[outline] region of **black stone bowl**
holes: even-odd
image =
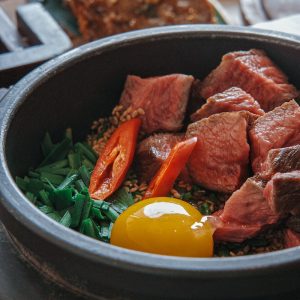
[[[198,78],[204,78],[220,61],[223,54],[230,51],[257,48],[266,50],[268,54],[288,75],[291,82],[300,88],[300,39],[288,35],[254,29],[217,26],[177,26],[143,30],[110,37],[82,46],[56,58],[36,69],[10,89],[1,102],[0,141],[0,187],[1,191],[0,214],[1,219],[17,246],[31,263],[53,280],[66,287],[89,297],[99,299],[251,299],[262,297],[284,295],[300,291],[300,247],[266,254],[229,258],[185,258],[154,255],[127,250],[96,241],[60,225],[44,215],[27,200],[17,187],[14,181],[15,175],[24,175],[30,166],[34,166],[41,160],[40,141],[47,130],[57,138],[62,134],[63,130],[69,126],[73,127],[77,139],[84,139],[93,120],[109,114],[118,101],[127,74],[136,74],[142,76],[152,76],[177,72],[191,74]]]

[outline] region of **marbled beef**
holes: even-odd
[[[261,176],[265,179],[271,179],[274,174],[279,172],[282,173],[298,170],[300,170],[300,145],[296,145],[294,146],[270,150],[265,161],[262,165],[261,170]]]
[[[256,173],[261,171],[263,163],[267,157],[268,153],[271,149],[279,148],[287,146],[292,146],[294,140],[296,145],[300,137],[300,106],[293,100],[283,104],[280,106],[260,117],[255,121],[249,133],[251,145],[252,167],[254,172]]]
[[[143,78],[136,76],[128,75],[121,98],[120,103],[126,110],[130,107],[133,111],[140,108],[144,110],[144,114],[142,118],[142,127],[143,131],[149,134],[154,132],[161,131],[174,132],[180,129],[185,116],[186,108],[190,93],[191,86],[194,80],[193,76],[191,76],[180,74],[174,74],[158,77]]]
[[[268,202],[271,208],[275,213],[283,215],[289,213],[300,215],[300,171],[291,171],[293,172],[281,173],[276,173],[272,178],[267,184],[264,190],[264,195]]]
[[[300,94],[293,85],[289,84],[286,76],[266,55],[264,51],[254,49],[247,51],[239,51],[229,53],[223,56],[221,64],[208,75],[204,81],[201,94],[206,99],[217,93],[222,92],[231,87],[236,86],[241,88],[253,96],[257,100],[264,111],[269,111],[287,101],[296,97]]]
[[[137,148],[136,155],[136,166],[140,180],[147,182],[149,182],[154,176],[168,156],[174,146],[179,142],[184,140],[184,134],[162,134],[155,134],[147,138],[140,142]]]
[[[214,238],[221,241],[240,242],[253,237],[268,225],[274,224],[278,221],[279,217],[277,214],[272,211],[267,201],[263,195],[265,183],[258,177],[247,178],[247,180],[240,189],[233,193],[231,197],[226,202],[223,210],[218,214],[222,222],[223,220],[223,225],[218,228],[214,234]]]
[[[216,114],[196,122],[189,125],[186,134],[187,138],[195,137],[199,138],[197,144],[188,162],[188,167],[192,180],[196,183],[201,185],[206,188],[217,191],[226,192],[232,192],[239,188],[246,178],[249,159],[249,154],[250,148],[247,141],[247,130],[249,118],[249,113],[243,112],[223,112],[225,113]]]
[[[223,112],[242,111],[248,111],[254,114],[263,115],[264,111],[261,109],[259,104],[252,96],[241,89],[236,87],[233,87],[228,89],[223,92],[216,94],[207,99],[207,103],[199,109],[191,116],[191,120],[194,122],[207,117],[214,114]]]

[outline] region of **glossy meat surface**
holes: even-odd
[[[207,103],[205,104],[199,109],[191,116],[191,120],[194,122],[207,117],[214,114],[223,112],[242,111],[248,111],[254,114],[259,115],[263,115],[264,111],[260,107],[259,103],[249,94],[237,87],[233,87],[228,89],[223,92],[216,94],[207,99]]]
[[[188,163],[188,168],[193,181],[209,189],[224,192],[232,192],[239,188],[246,178],[249,159],[249,152],[250,148],[247,141],[247,129],[248,125],[247,114],[240,112],[227,112],[214,115],[196,122],[189,125],[186,134],[186,138],[197,137],[198,141]]]
[[[254,123],[249,134],[251,144],[252,166],[254,172],[256,173],[261,171],[262,165],[271,149],[279,148],[291,145],[292,139],[297,145],[297,140],[300,139],[300,106],[293,100],[288,102],[287,102],[257,119]]]
[[[289,100],[296,98],[299,94],[299,93],[294,86],[288,83],[288,79],[284,73],[267,56],[264,51],[253,49],[248,51],[243,51],[231,52],[223,56],[221,64],[208,75],[204,81],[201,94],[206,99],[233,86],[239,87],[253,96],[253,98],[257,100],[264,111],[269,111]]]
[[[142,120],[142,129],[145,133],[150,134],[154,132],[161,131],[171,132],[180,130],[184,119],[188,100],[189,98],[191,86],[194,80],[193,76],[191,76],[180,74],[173,74],[159,77],[152,77],[144,79],[140,77],[129,75],[127,78],[123,92],[121,96],[120,104],[126,109],[130,107],[133,111],[139,109],[143,109],[144,113]]]

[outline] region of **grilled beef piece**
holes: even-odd
[[[191,116],[191,120],[194,122],[207,117],[214,114],[223,112],[242,111],[248,111],[254,114],[263,115],[264,111],[261,109],[259,104],[252,96],[241,89],[236,87],[233,87],[228,89],[223,92],[216,94],[207,99],[207,103],[199,109]]]
[[[276,173],[272,178],[267,184],[264,190],[264,195],[273,211],[278,214],[285,214],[290,213],[298,215],[300,212],[300,171],[293,171],[286,173]]]
[[[218,226],[214,233],[213,237],[215,241],[232,242],[234,242],[239,243],[244,241],[245,240],[255,236],[261,229],[261,227],[257,225],[244,225],[239,223],[233,222],[229,222],[223,221],[220,217],[220,222],[218,222]],[[216,211],[213,215],[219,217],[223,214],[223,210],[218,210],[220,211]]]
[[[274,174],[279,172],[282,173],[300,170],[300,145],[296,145],[294,146],[270,150],[265,161],[261,167],[261,176],[265,179],[271,179]]]
[[[288,84],[288,80],[285,74],[266,56],[264,51],[253,49],[252,50],[246,51],[231,52],[223,56],[221,64],[208,75],[204,81],[201,94],[206,99],[217,93],[222,92],[230,87],[236,86],[241,88],[245,91],[253,96],[253,98],[257,100],[264,111],[269,111],[287,101],[297,97],[299,94],[294,85]]]
[[[136,153],[136,159],[137,163],[136,165],[140,181],[141,180],[147,182],[149,182],[154,176],[168,156],[171,150],[176,144],[184,139],[184,134],[155,134],[145,139],[139,143]],[[187,177],[186,170],[182,173]]]
[[[300,233],[298,233],[290,229],[288,229],[285,231],[284,238],[284,247],[286,248],[290,248],[298,246],[300,246]]]
[[[263,163],[267,157],[269,150],[288,146],[292,146],[293,142],[297,143],[300,138],[300,106],[293,100],[292,100],[276,108],[272,111],[258,118],[254,123],[249,133],[251,145],[252,167],[254,172],[257,173],[261,171]]]
[[[239,188],[247,176],[247,170],[249,159],[249,154],[250,148],[247,141],[247,132],[248,122],[251,118],[249,113],[243,112],[227,112],[216,114],[196,122],[189,125],[186,134],[186,138],[198,137],[198,141],[190,158],[188,163],[188,167],[191,177],[194,182],[212,190],[223,192],[232,192]]]
[[[131,108],[133,111],[140,108],[144,110],[145,113],[142,118],[142,130],[148,134],[158,131],[178,131],[182,126],[190,91],[194,78],[191,76],[180,74],[174,74],[165,76],[154,77],[143,79],[137,76],[128,75],[121,98],[120,103],[125,109]]]
[[[215,12],[208,0],[156,0],[152,1],[146,0],[66,0],[70,5],[74,14],[78,21],[81,32],[85,39],[90,40],[109,35],[149,27],[175,24],[198,23],[215,23]]]
[[[240,242],[253,237],[268,225],[275,224],[280,217],[272,211],[267,201],[263,195],[265,183],[258,177],[247,178],[247,180],[240,189],[234,192],[230,198],[226,202],[223,210],[218,214],[223,224],[216,231],[214,235],[214,239],[221,241]]]

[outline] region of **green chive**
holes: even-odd
[[[30,180],[27,185],[27,191],[33,193],[33,194],[37,194],[40,191],[44,189],[44,184],[41,180],[35,179],[30,179]]]
[[[44,157],[48,156],[52,150],[54,146],[53,142],[52,141],[49,133],[47,132],[45,135],[41,144],[41,146]]]
[[[71,145],[71,141],[69,138],[65,138],[62,142],[54,146],[52,150],[46,157],[40,165],[40,167],[42,167],[50,163],[55,162],[55,161],[64,159],[70,149]]]
[[[91,217],[96,220],[99,221],[103,221],[107,218],[103,215],[102,215],[101,211],[98,209],[94,207],[92,207],[91,210]]]
[[[80,167],[79,170],[78,170],[81,177],[81,178],[86,186],[89,186],[90,178],[90,174],[85,166],[84,165]]]
[[[79,169],[81,165],[81,159],[79,154],[77,153],[70,153],[68,156],[68,160],[69,164],[72,169]]]
[[[68,160],[66,159],[62,159],[64,160],[59,160],[53,163],[45,165],[45,166],[37,168],[36,171],[41,172],[43,171],[50,172],[54,169],[59,169],[64,168],[68,166]]]
[[[35,178],[39,178],[40,176],[40,174],[36,172],[32,171],[29,171],[28,174],[30,177]]]
[[[48,216],[54,220],[58,222],[61,220],[61,216],[56,212],[55,211],[51,213],[48,213],[47,216]]]
[[[27,182],[22,178],[17,176],[16,179],[16,183],[19,188],[23,191],[25,191],[23,192],[27,191],[27,186],[28,182]]]
[[[80,192],[85,189],[87,189],[87,187],[81,179],[80,179],[76,181],[75,180],[75,185],[76,189]]]
[[[92,200],[88,199],[90,198],[86,196],[86,199],[84,205],[82,214],[81,219],[82,221],[87,218],[89,217],[92,206],[92,202],[93,204]]]
[[[66,227],[70,227],[70,226],[72,222],[72,218],[70,212],[67,210],[59,222],[61,224]]]
[[[73,190],[70,188],[66,188],[68,189],[61,190],[57,190],[50,192],[49,196],[51,201],[54,203],[56,209],[59,210],[65,209],[69,207],[73,204],[72,193]]]
[[[77,179],[79,175],[77,174],[78,173],[74,174],[70,176],[65,178],[65,180],[56,188],[61,190],[66,188],[68,187],[72,184],[73,184],[76,179],[77,181]]]
[[[114,223],[118,217],[120,215],[111,207],[109,207],[108,210],[104,211],[104,213],[110,221]]]
[[[40,207],[39,206],[39,210],[44,213],[47,214],[52,213],[54,211],[53,208],[53,207],[45,205],[44,205]]]
[[[88,169],[93,170],[94,168],[94,164],[89,160],[85,158],[82,162],[83,165]]]
[[[37,199],[35,195],[34,194],[30,192],[26,192],[25,196],[29,199],[29,201],[33,203],[34,204],[35,204]]]
[[[53,205],[49,198],[49,194],[44,190],[41,190],[39,193],[39,198],[44,204],[48,206],[52,206]]]
[[[72,220],[71,227],[74,227],[72,228],[79,226],[79,225],[81,218],[82,213],[85,202],[86,196],[79,194],[78,193],[75,197],[75,204],[73,207],[71,211]]]
[[[45,181],[46,179],[54,185],[59,185],[63,182],[64,178],[63,176],[59,175],[52,174],[47,172],[41,172],[41,177],[42,181]]]
[[[75,147],[75,149],[79,151],[81,154],[85,156],[94,164],[97,162],[97,158],[98,158],[96,154],[92,151],[85,145],[81,143],[76,143],[74,147]]]

